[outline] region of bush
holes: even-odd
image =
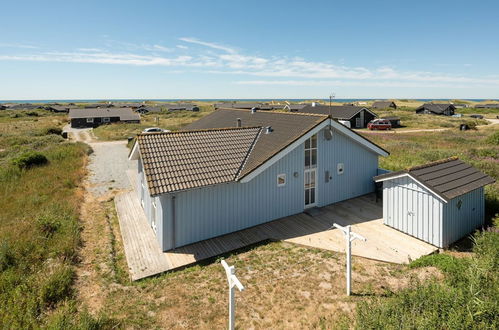
[[[21,169],[26,169],[35,166],[39,166],[44,165],[48,163],[48,158],[47,160],[46,156],[41,153],[33,151],[32,151],[24,153],[20,156],[13,159],[12,160],[12,164],[16,166]]]
[[[52,217],[51,216],[43,215],[44,216],[40,216],[37,220],[37,224],[38,228],[44,237],[50,237],[61,227],[61,223],[59,220]]]
[[[13,251],[10,246],[6,241],[3,241],[0,245],[0,272],[2,272],[10,267],[15,265],[15,257]]]
[[[72,290],[71,286],[73,281],[74,275],[74,271],[71,266],[61,265],[54,273],[49,276],[45,283],[42,284],[40,290],[40,296],[42,303],[46,305],[51,306],[55,305],[56,303],[69,296]]]
[[[32,117],[38,117],[39,115],[37,112],[33,111],[29,112],[26,112],[26,115]]]
[[[496,132],[487,138],[486,142],[489,144],[495,145],[499,145],[499,131]]]
[[[55,135],[61,135],[62,133],[62,129],[58,127],[48,127],[43,130],[43,134],[46,135],[54,134]]]

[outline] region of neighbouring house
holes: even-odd
[[[113,107],[113,104],[110,102],[106,102],[108,103],[92,103],[86,104],[85,103],[84,108],[109,108]]]
[[[456,109],[461,108],[467,108],[471,106],[469,104],[461,103],[453,103],[453,104]]]
[[[484,222],[484,186],[493,183],[494,179],[456,158],[447,159],[415,167],[406,170],[379,175],[373,180],[383,183],[383,215],[384,223],[389,226],[441,248],[446,247],[482,226]]]
[[[134,112],[129,108],[86,108],[84,109],[70,109],[68,114],[72,128],[96,127],[103,124],[115,123],[119,122],[126,123],[140,123],[140,115]]]
[[[183,104],[158,104],[157,106],[162,108],[166,108],[169,111],[192,111],[196,112],[200,110],[200,108],[195,104],[185,103]]]
[[[426,103],[417,108],[415,111],[418,114],[424,114],[443,115],[450,116],[454,115],[456,109],[454,105],[450,104],[444,104]]]
[[[61,113],[68,113],[70,109],[70,106],[54,105],[48,105],[50,106],[45,106],[44,109],[50,111],[50,112]]]
[[[327,115],[331,114],[332,118],[343,121],[350,121],[350,128],[365,128],[370,121],[378,117],[374,112],[365,107],[353,106],[348,105],[338,106],[332,106],[313,104],[305,107],[298,111],[301,113],[310,113]]]
[[[392,128],[399,127],[401,127],[401,122],[399,117],[384,117],[383,119],[389,120],[391,124]]]
[[[135,109],[135,111],[142,114],[153,113],[161,113],[163,109],[163,107],[161,106],[143,105]]]
[[[0,103],[0,110],[6,110],[8,107],[4,105],[1,105]]]
[[[499,104],[479,104],[475,105],[475,108],[480,109],[478,108],[487,109],[499,109]]]
[[[280,104],[258,103],[253,103],[231,102],[225,102],[223,103],[218,103],[214,104],[214,106],[215,110],[223,108],[245,109],[247,110],[254,109],[267,111],[276,110],[282,110],[284,109],[286,105],[284,104]]]
[[[397,109],[397,105],[392,101],[377,101],[372,104],[372,108],[377,109],[387,109],[391,108],[393,109]]]
[[[161,246],[164,251],[240,230],[287,216],[300,213],[309,208],[319,207],[373,192],[375,188],[372,178],[378,174],[378,157],[389,155],[385,150],[326,115],[281,112],[220,109],[190,124],[182,131],[166,133],[145,133],[139,134],[129,156],[130,160],[138,160],[137,192],[140,202]]]
[[[21,103],[17,104],[13,104],[8,107],[9,110],[29,110],[39,109],[43,108],[39,105],[37,105],[29,103]]]
[[[303,108],[307,106],[307,104],[287,104],[281,109],[293,112],[299,111],[303,109]]]

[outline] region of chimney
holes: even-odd
[[[271,126],[267,126],[265,132],[265,134],[271,134],[269,133],[273,132],[273,128]]]
[[[237,118],[237,123],[236,127],[240,128],[241,126],[242,128],[242,123],[240,118]]]
[[[254,106],[251,110],[251,114],[257,113],[256,112],[257,110]]]

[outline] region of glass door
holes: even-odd
[[[315,135],[305,141],[305,147],[304,149],[305,153],[304,157],[305,161],[304,180],[304,202],[305,208],[312,207],[316,205],[317,197],[317,191],[316,187],[317,183],[316,176],[317,178],[317,135]]]

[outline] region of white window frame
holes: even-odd
[[[278,174],[277,177],[277,187],[284,187],[286,184],[286,174],[284,173],[280,174]],[[280,183],[280,179],[284,180],[283,181],[283,183]]]
[[[94,123],[94,118],[86,118],[86,123]]]
[[[151,226],[154,232],[156,233],[157,231],[157,209],[156,198],[152,198],[151,201]]]

